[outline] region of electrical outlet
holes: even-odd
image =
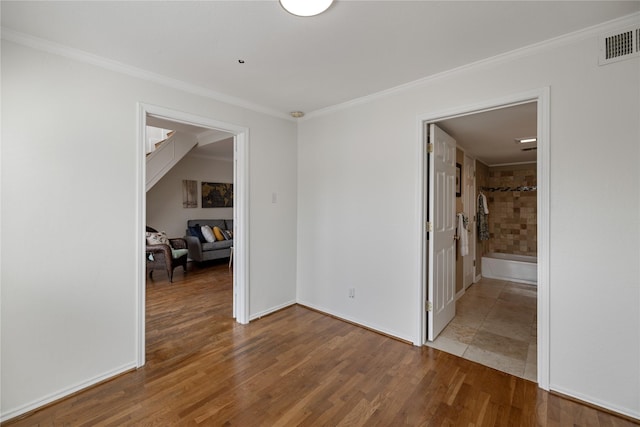
[[[353,299],[354,297],[355,299],[355,288],[349,288],[348,291],[348,297]]]

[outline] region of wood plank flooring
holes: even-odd
[[[299,306],[293,306],[243,326],[231,320],[231,277],[226,262],[222,262],[203,268],[190,264],[186,276],[177,268],[172,285],[160,274],[147,284],[147,365],[35,412],[29,416],[3,423],[8,426],[192,426],[283,426],[306,425],[349,426],[534,426],[632,426],[632,422],[539,390],[536,384],[428,347],[415,347]]]

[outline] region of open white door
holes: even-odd
[[[429,190],[428,203],[428,217],[431,224],[428,243],[429,247],[428,272],[428,298],[430,306],[428,310],[428,340],[433,341],[455,315],[455,210],[456,144],[455,140],[435,125],[429,124],[429,133],[430,153],[428,157],[428,186]]]

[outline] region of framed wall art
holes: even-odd
[[[201,188],[202,208],[214,208],[233,207],[233,184],[229,183],[216,183],[202,182]]]
[[[182,183],[183,205],[183,208],[197,208],[198,205],[197,200],[197,181],[193,180],[183,180]]]

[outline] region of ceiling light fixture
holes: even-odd
[[[308,17],[317,15],[327,10],[333,2],[333,0],[280,0],[281,6],[288,12],[294,15],[304,17]]]
[[[515,142],[521,144],[538,142],[536,137],[528,137],[526,138],[517,138],[516,137]]]
[[[294,112],[290,112],[290,115],[295,118],[300,118],[304,116],[304,112],[300,111],[292,111]]]

